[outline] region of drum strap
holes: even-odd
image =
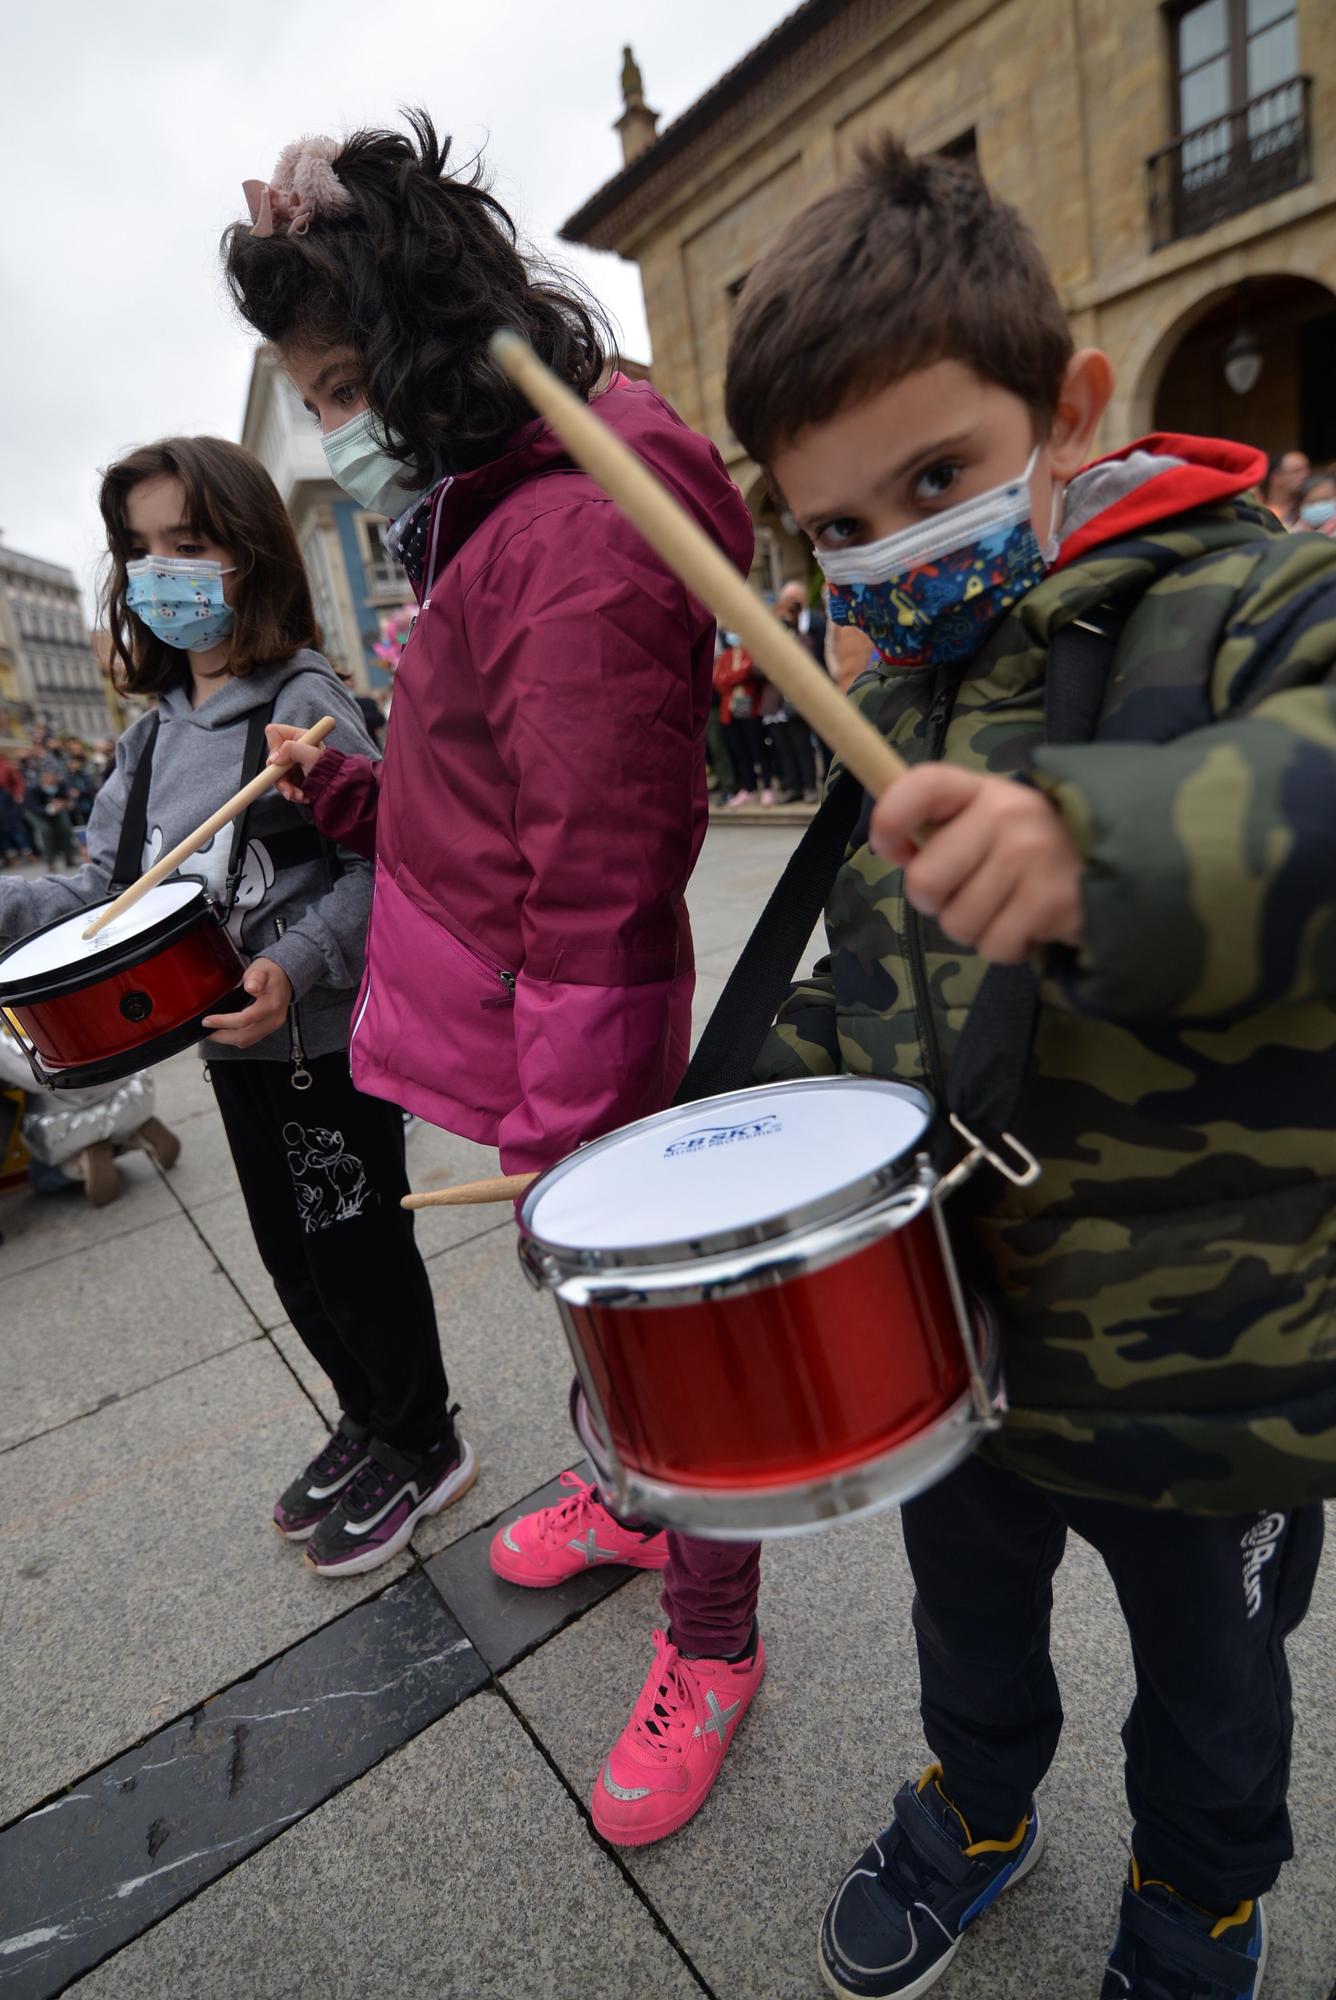
[[[148,797],[154,749],[160,722],[160,714],[155,711],[145,736],[144,744],[131,779],[110,885],[110,893],[115,894],[137,880],[144,868],[144,850],[147,838]]]
[[[141,875],[148,828],[149,789],[160,716],[155,712],[130,783],[110,887],[112,894],[127,886]],[[264,844],[277,871],[323,859],[331,885],[341,871],[334,847],[311,824],[300,824],[264,835]],[[273,703],[266,709],[253,710],[248,719],[240,783],[246,784],[262,770],[267,752],[265,730],[273,715]],[[230,916],[237,894],[245,859],[248,830],[252,808],[247,808],[234,824],[222,908]]]
[[[868,800],[855,779],[842,771],[790,859],[748,941],[705,1028],[674,1102],[687,1103],[747,1086],[767,1032],[789,990],[801,954],[824,909]],[[988,967],[960,1038],[951,1069],[948,1109],[992,1151],[1003,1150],[1024,1093],[1038,1018],[1038,982],[1030,965]],[[1107,603],[1052,636],[1045,697],[1045,739],[1057,743],[1089,742],[1095,733],[1125,611]]]

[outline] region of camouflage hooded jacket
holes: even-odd
[[[1213,441],[1158,435],[1088,469],[1071,484],[1061,559],[963,670],[867,674],[852,697],[909,762],[932,757],[1033,780],[1052,799],[1085,858],[1083,950],[1044,962],[1034,1066],[1018,1129],[1044,1167],[1034,1187],[982,1186],[967,1231],[1002,1303],[1010,1415],[987,1447],[999,1462],[1057,1489],[1160,1507],[1231,1511],[1336,1495],[1336,540],[1284,533],[1245,493],[1263,471],[1258,453]],[[900,874],[867,849],[865,812],[826,907],[829,954],[790,994],[757,1064],[763,1080],[843,1070],[920,1082],[941,1101],[958,1035],[986,968],[905,904]],[[1061,747],[1043,744],[1047,645],[1056,629],[1111,604],[1122,626],[1094,741]]]

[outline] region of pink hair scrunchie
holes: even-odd
[[[242,187],[249,209],[253,235],[263,238],[284,234],[305,235],[314,219],[349,212],[355,199],[335,174],[332,163],[342,149],[340,142],[322,135],[305,136],[282,149],[270,181],[246,180]]]

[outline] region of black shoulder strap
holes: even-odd
[[[1039,981],[1029,963],[1012,966],[989,965],[972,1004],[954,1054],[949,1082],[949,1107],[974,1136],[995,1152],[1002,1148],[1016,1118],[1026,1086],[1038,1021]],[[1089,742],[1095,734],[1124,614],[1112,605],[1101,605],[1096,611],[1057,630],[1050,641],[1045,696],[1045,741],[1056,743]]]
[[[843,861],[865,796],[857,781],[846,771],[835,781],[790,858],[736,964],[711,1015],[674,1101],[683,1104],[746,1086],[757,1055],[792,980],[799,959],[824,906]]]
[[[241,770],[240,786],[247,784],[264,768],[267,752],[266,728],[273,716],[275,701],[266,708],[253,710],[249,716]],[[223,902],[224,914],[230,915],[235,901],[245,860],[247,834],[252,808],[248,806],[234,823]]]
[[[144,855],[148,826],[148,801],[154,750],[160,723],[160,711],[154,711],[130,783],[110,885],[111,894],[115,894],[138,879],[144,869]]]
[[[674,1101],[686,1103],[746,1086],[765,1037],[789,989],[798,961],[830,894],[864,806],[865,795],[853,776],[844,771],[830,790],[778,881],[714,1008]],[[1008,1131],[1023,1094],[1037,1022],[1038,984],[1029,965],[988,968],[967,1021],[951,1070],[950,1109],[991,1145]],[[1101,606],[1096,614],[1063,627],[1051,640],[1045,699],[1045,738],[1055,742],[1089,741],[1095,732],[1122,619],[1111,607]]]

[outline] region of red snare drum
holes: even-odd
[[[947,1473],[996,1422],[1001,1403],[995,1342],[982,1318],[967,1311],[938,1208],[939,1182],[926,1150],[936,1112],[919,1090],[849,1076],[766,1086],[668,1110],[588,1145],[537,1180],[521,1208],[521,1258],[532,1279],[555,1293],[594,1422],[590,1453],[615,1505],[700,1536],[735,1539],[797,1532],[909,1498]]]
[[[81,935],[105,901],[47,925],[0,954],[0,1007],[20,1038],[38,1081],[44,1086],[78,1088],[119,1079],[185,1049],[203,1038],[202,1017],[248,1004],[239,988],[246,964],[223,925],[219,911],[200,884],[171,879],[148,891],[134,906],[88,941]]]

